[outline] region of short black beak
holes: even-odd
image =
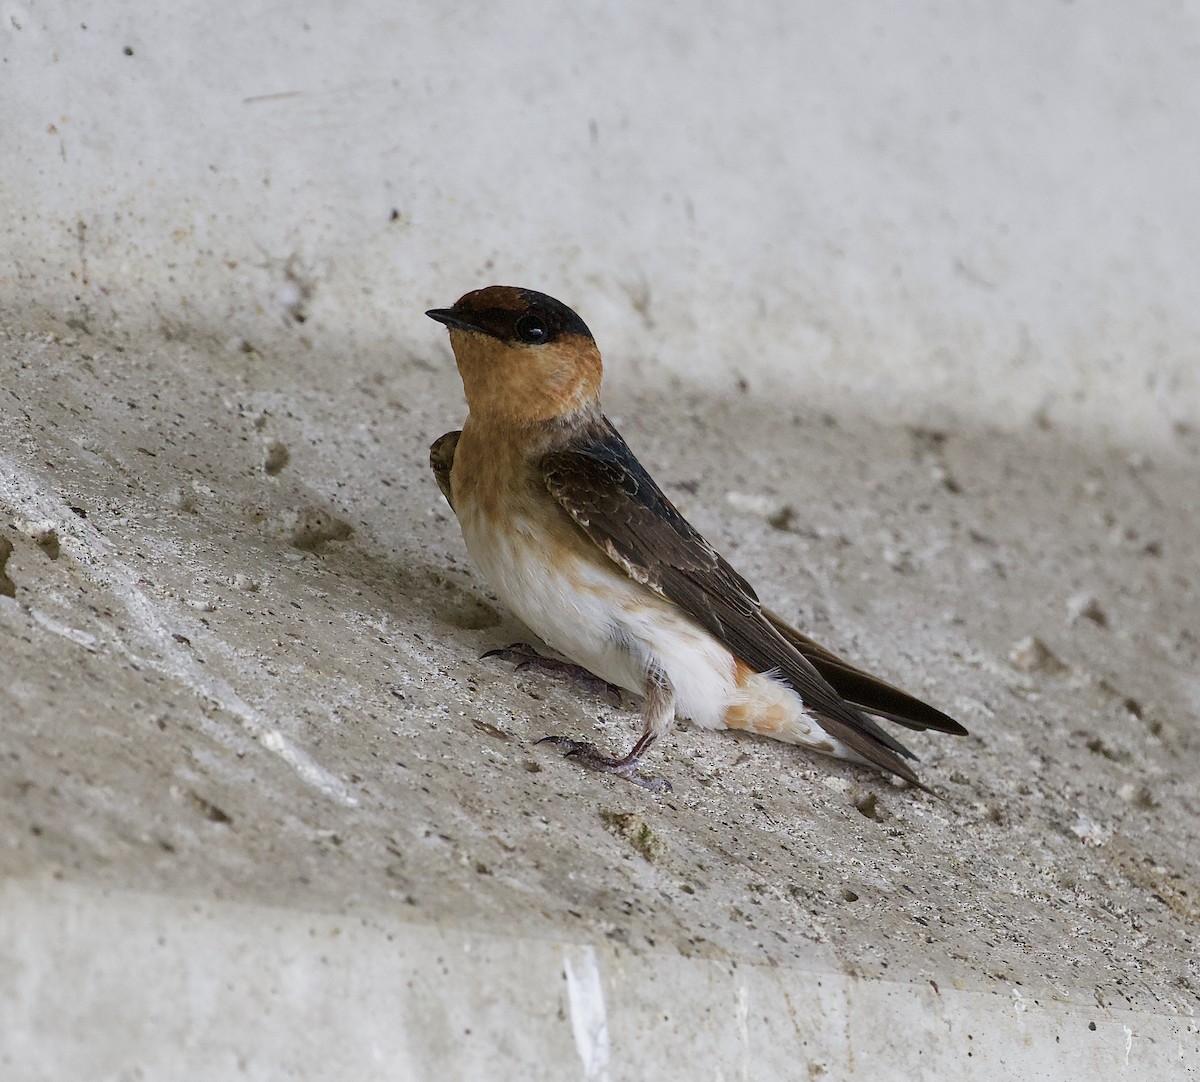
[[[425,314],[430,318],[451,328],[469,331],[478,330],[472,324],[452,309],[436,309],[428,310]]]

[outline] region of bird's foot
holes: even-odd
[[[592,743],[561,736],[550,735],[539,740],[537,744],[552,743],[560,749],[564,755],[590,770],[618,775],[652,792],[659,793],[671,791],[672,787],[669,781],[664,778],[644,773],[636,769],[642,746],[641,740],[630,754],[622,758],[607,757]]]
[[[507,647],[489,650],[481,655],[481,659],[496,658],[515,663],[515,671],[520,672],[536,667],[547,671],[566,674],[592,692],[603,698],[613,707],[621,706],[621,693],[618,687],[599,678],[583,667],[570,662],[541,655],[528,643],[514,643]]]

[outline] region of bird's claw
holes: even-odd
[[[527,643],[518,642],[505,647],[491,649],[481,654],[481,659],[497,658],[515,663],[515,672],[523,672],[534,667],[569,675],[590,690],[604,698],[611,706],[618,707],[621,703],[620,689],[596,676],[586,669],[571,662],[543,656]]]
[[[506,660],[525,662],[539,656],[531,645],[521,642],[515,642],[506,647],[500,647],[489,649],[480,655],[481,660],[496,657]]]
[[[589,770],[617,775],[643,788],[655,793],[669,792],[673,789],[668,779],[643,773],[636,769],[636,759],[625,758],[617,759],[605,755],[592,743],[561,736],[551,735],[537,740],[537,744],[552,743],[562,751],[564,756],[572,759]]]

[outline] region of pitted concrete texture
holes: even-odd
[[[7,314],[1,334],[0,525],[2,674],[0,1058],[5,1078],[310,1077],[684,1078],[873,1077],[1183,1078],[1198,1063],[1196,936],[1200,917],[1196,481],[1200,435],[1184,422],[1135,448],[1045,427],[1005,433],[942,411],[898,416],[863,398],[784,403],[612,370],[606,409],[667,493],[779,611],[822,640],[960,717],[971,737],[913,736],[923,775],[940,799],[770,741],[677,728],[652,761],[675,789],[661,796],[580,769],[535,741],[562,732],[623,749],[636,733],[635,703],[616,707],[566,678],[478,658],[487,648],[529,638],[480,582],[426,465],[428,443],[465,415],[444,337],[432,325],[422,352],[316,351],[298,338],[245,349],[175,326],[169,336],[119,338]]]

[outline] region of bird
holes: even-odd
[[[585,321],[566,304],[534,289],[494,285],[468,292],[448,308],[430,309],[425,315],[446,326],[469,410],[462,429],[446,433],[430,446],[430,463],[436,482],[457,518],[468,552],[499,599],[550,647],[592,675],[641,697],[642,732],[626,755],[608,756],[591,743],[562,736],[545,737],[587,768],[616,774],[655,790],[668,783],[641,770],[642,757],[680,718],[706,730],[743,730],[869,766],[926,789],[909,763],[917,757],[874,719],[886,719],[911,729],[966,735],[968,730],[948,715],[845,660],[792,627],[760,601],[754,589],[682,515],[643,467],[601,408],[602,356]]]

